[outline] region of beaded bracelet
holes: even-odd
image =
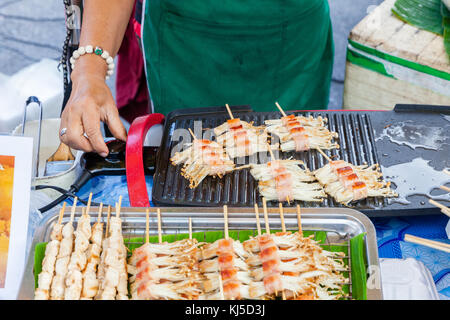
[[[79,57],[84,55],[85,54],[91,54],[93,53],[99,56],[105,60],[107,64],[108,69],[107,72],[106,79],[109,79],[112,74],[114,73],[114,69],[115,65],[113,59],[106,50],[104,50],[98,46],[94,49],[92,45],[88,45],[84,47],[82,47],[82,46],[73,52],[71,59],[70,57],[71,68],[73,71],[75,66],[75,62]]]

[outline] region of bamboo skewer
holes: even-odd
[[[430,199],[429,198],[429,203],[432,204],[441,209],[441,212],[445,214],[450,217],[450,208],[449,208],[434,200]]]
[[[450,171],[446,169],[444,169],[443,172],[448,175],[450,175]]]
[[[405,234],[404,238],[404,242],[405,241],[425,246],[435,249],[450,253],[450,245],[448,244],[439,242],[414,236],[409,234]]]
[[[275,103],[277,107],[284,117],[286,117],[287,116],[283,109],[281,107],[278,102],[275,102]]]
[[[297,218],[299,234],[302,236],[303,236],[303,234],[301,222],[301,210],[300,205],[297,205]]]
[[[91,192],[89,196],[89,197],[86,207],[86,214],[88,214],[89,215],[91,204],[93,193]]]
[[[225,105],[230,118],[230,119],[234,119],[233,115],[230,108],[228,104]]]
[[[149,242],[149,208],[147,208],[146,211],[146,222],[145,239],[145,243],[148,244]]]
[[[256,222],[257,226],[258,236],[261,236],[261,229],[259,215],[259,209],[257,203],[255,203],[255,212]]]
[[[230,239],[229,238],[228,221],[228,210],[227,205],[224,205],[223,209],[224,213],[224,235],[226,240]]]
[[[282,203],[279,203],[280,215],[282,231],[284,233],[286,233],[286,228],[284,218],[283,208]],[[285,300],[286,300],[286,296],[285,291],[284,289],[282,292],[282,299]]]
[[[161,245],[162,241],[162,235],[161,218],[161,213],[160,208],[157,208],[157,217],[158,233],[158,241]]]
[[[280,216],[281,222],[282,232],[285,233],[286,233],[286,228],[284,218],[283,206],[282,203],[279,203]]]
[[[70,223],[73,223],[74,219],[75,211],[76,211],[76,207],[78,199],[79,198],[75,197],[73,203],[71,213],[70,219]]]
[[[445,191],[450,192],[450,188],[446,186],[444,186],[444,185],[439,188]]]
[[[331,163],[332,162],[331,158],[328,157],[324,152],[324,151],[319,148],[318,148],[315,150],[319,151],[326,160]]]
[[[62,208],[60,209],[59,216],[57,224],[60,225],[62,223],[62,219],[65,211],[66,203],[67,202],[64,202]]]
[[[198,140],[197,139],[192,130],[190,129],[192,128],[188,128],[189,131],[194,140]]]
[[[109,205],[108,204],[107,217],[105,232],[105,238],[108,238],[109,236],[109,227],[111,211],[111,206]]]
[[[192,228],[192,219],[190,216],[188,220],[189,228],[189,239],[191,240],[193,239]]]
[[[101,221],[101,217],[103,210],[103,203],[100,203],[99,209],[98,212],[97,222],[100,223]]]
[[[266,200],[264,196],[263,198],[263,209],[264,213],[265,225],[266,233],[270,234],[270,229],[268,216]]]

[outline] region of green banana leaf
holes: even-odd
[[[417,27],[443,36],[444,38],[444,45],[447,53],[450,59],[450,12],[442,1],[443,0],[397,0],[394,5],[392,11],[398,18],[407,23]]]
[[[350,242],[351,280],[351,285],[352,299],[359,300],[366,300],[367,264],[365,260],[365,243],[364,245],[365,234],[361,234],[351,239]],[[42,262],[45,256],[45,251],[47,243],[38,243],[35,248],[34,265],[35,287],[38,285],[38,276],[42,269]],[[193,233],[192,237],[196,239],[200,242],[206,242],[210,243],[225,237],[223,231],[212,231],[206,232]],[[244,241],[256,235],[256,231],[248,230],[239,230],[241,231],[229,230],[229,237],[240,241]],[[130,252],[141,246],[144,240],[143,238],[127,238],[123,241]],[[314,232],[312,231],[303,231],[304,236],[307,237],[314,234],[314,239],[322,244],[326,244],[327,232],[321,231]],[[334,252],[343,252],[347,255],[348,246],[338,245],[323,245],[322,247],[326,250]],[[172,242],[188,238],[188,234],[178,234],[176,235],[165,235],[161,238],[163,242]],[[148,240],[152,243],[158,242],[158,236],[151,236]],[[343,289],[344,293],[349,293],[351,288],[347,284]],[[345,272],[344,275],[347,279],[349,276],[348,272]],[[281,230],[271,230],[271,233],[279,232]],[[344,263],[348,263],[348,259],[344,259]]]

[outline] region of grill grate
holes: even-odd
[[[239,207],[253,206],[255,202],[262,205],[262,198],[257,191],[257,182],[251,175],[248,169],[238,170],[226,175],[221,179],[207,176],[195,189],[189,189],[189,183],[181,174],[182,165],[172,166],[169,160],[173,149],[184,142],[172,141],[172,136],[176,129],[184,129],[193,128],[196,135],[200,137],[199,130],[195,131],[194,122],[201,121],[204,130],[217,127],[228,119],[226,112],[217,112],[213,113],[200,113],[176,115],[166,120],[165,130],[158,156],[152,196],[155,205],[210,206],[216,206],[227,205]],[[295,112],[296,115],[312,116],[316,117],[320,116],[328,118],[328,129],[337,132],[339,136],[338,141],[340,148],[326,152],[333,158],[345,160],[356,165],[378,163],[373,130],[369,114],[363,113],[329,112]],[[310,170],[315,170],[327,163],[317,150],[310,151],[297,153],[293,152],[279,153],[279,158],[285,159],[292,158],[302,160]],[[267,119],[278,119],[281,115],[277,112],[266,112],[262,113],[248,112],[234,112],[234,116],[248,122],[252,122],[256,125],[262,125]],[[297,201],[291,202],[291,206],[299,204],[303,207],[344,207],[329,196],[321,203]],[[354,207],[358,209],[376,209],[386,205],[386,200],[382,198],[371,198],[358,202]],[[238,158],[235,162],[243,165],[257,162],[262,156],[269,160],[269,155],[258,154],[257,157]],[[277,201],[272,201],[267,204],[272,207],[277,205]]]

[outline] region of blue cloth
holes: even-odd
[[[371,219],[376,228],[379,253],[379,258],[397,258],[401,259],[414,258],[424,263],[431,272],[441,299],[450,300],[450,254],[438,250],[402,241],[405,233],[425,238],[450,243],[445,232],[445,228],[448,222],[448,218],[444,215],[431,215],[429,216],[383,218],[375,218]],[[90,192],[93,192],[93,202],[102,202],[106,205],[114,206],[120,195],[123,195],[122,204],[123,207],[130,206],[126,180],[126,176],[99,176],[90,180],[77,194],[82,199],[87,200]],[[153,180],[150,176],[146,178],[149,197],[151,200],[151,192],[153,184]]]

